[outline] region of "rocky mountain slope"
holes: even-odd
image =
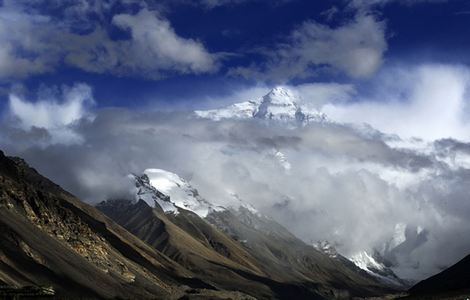
[[[333,259],[301,241],[273,220],[260,214],[252,207],[241,202],[233,207],[225,208],[212,205],[200,196],[198,192],[186,181],[175,174],[161,170],[149,169],[140,176],[135,176],[136,198],[132,200],[116,200],[104,202],[97,206],[102,211],[131,232],[201,277],[206,282],[223,289],[236,289],[258,298],[287,298],[294,293],[301,299],[348,299],[353,296],[367,296],[380,294],[386,290],[377,280],[347,260],[342,261]]]
[[[12,287],[1,292],[15,291],[14,287],[35,286],[50,286],[59,299],[67,298],[108,299],[112,298],[129,299],[178,299],[182,297],[189,299],[207,294],[216,299],[228,296],[238,299],[250,297],[237,292],[220,291],[199,279],[193,273],[142,241],[112,221],[96,209],[82,202],[39,174],[19,158],[8,158],[0,151],[0,285]]]

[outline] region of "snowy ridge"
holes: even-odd
[[[324,122],[329,120],[325,114],[315,110],[310,110],[299,105],[300,99],[291,91],[284,87],[275,87],[267,94],[260,99],[233,104],[225,108],[209,110],[198,110],[194,112],[197,117],[219,121],[223,119],[245,119],[254,118],[268,120],[286,121],[290,122],[294,121],[303,124],[311,122]]]
[[[193,212],[205,219],[210,212],[218,212],[227,210],[225,207],[214,205],[207,201],[199,195],[198,191],[187,181],[174,173],[160,169],[146,169],[143,175],[139,176],[135,175],[128,176],[135,181],[135,197],[136,201],[141,200],[145,201],[149,206],[154,207],[160,206],[165,213],[179,214],[179,207]],[[229,208],[238,211],[245,210],[259,217],[264,217],[253,206],[243,201],[237,194],[229,192],[230,196],[234,201],[229,206]]]
[[[133,174],[128,176],[129,178],[135,180],[135,201],[143,200],[145,202],[151,207],[160,206],[165,213],[172,213],[177,214],[178,210],[175,205],[171,202],[169,197],[160,192],[154,187],[150,183],[150,181],[147,175],[138,176]]]
[[[354,255],[349,258],[356,266],[362,269],[383,282],[390,285],[395,286],[405,286],[406,284],[403,280],[398,277],[392,270],[383,264],[380,260],[380,256],[376,255],[371,255],[365,251],[362,251]]]
[[[204,218],[212,211],[222,211],[226,209],[219,206],[215,206],[208,202],[200,196],[197,190],[190,185],[187,181],[175,174],[161,169],[145,169],[143,176],[133,176],[136,181],[136,200],[141,199],[152,207],[160,206],[165,213],[179,214],[178,208],[182,208],[191,211]]]
[[[370,255],[365,251],[362,251],[350,257],[350,259],[355,265],[364,270],[373,273],[377,270],[382,270],[386,267],[385,266],[379,263]]]
[[[195,111],[195,115],[201,118],[210,119],[215,121],[219,121],[223,119],[245,119],[252,118],[255,111],[259,105],[259,102],[255,101],[248,101],[246,102],[236,103],[225,108],[209,110],[204,111],[200,110]]]

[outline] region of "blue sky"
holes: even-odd
[[[80,1],[0,0],[1,40],[9,47],[1,59],[8,61],[26,59],[25,63],[30,65],[42,60],[42,69],[36,66],[12,67],[5,63],[0,64],[1,103],[7,103],[8,95],[19,90],[33,101],[40,86],[72,85],[78,81],[92,86],[96,103],[99,107],[108,106],[138,107],[151,104],[198,106],[198,98],[223,96],[236,90],[256,85],[297,84],[312,82],[329,82],[352,83],[366,91],[374,86],[376,75],[391,66],[430,63],[469,64],[470,40],[464,31],[470,26],[470,4],[465,1],[409,1],[403,0],[351,1],[304,1],[298,0],[268,1],[258,0],[144,1],[138,0]],[[110,42],[129,41],[124,48],[133,45],[137,50],[126,53],[121,49],[115,50],[118,62],[92,68],[99,63],[91,60],[69,63],[67,57],[81,51],[81,55],[110,56],[109,52],[99,53],[103,36]],[[168,31],[163,39],[159,35],[148,43],[132,38],[132,31],[138,19],[157,20],[152,30],[146,22],[141,29],[143,36],[162,25]],[[361,66],[361,59],[367,62],[368,54],[352,58],[347,53],[365,41],[367,50],[377,57],[371,66]],[[120,69],[119,65],[142,55],[144,47],[153,47],[156,56],[138,60]],[[175,55],[186,56],[187,51],[196,51],[192,58],[182,59],[164,55],[159,58],[159,51],[174,51]],[[101,30],[103,34],[92,41],[83,37],[90,35],[95,30]],[[116,15],[125,15],[129,19],[117,24]],[[323,53],[310,53],[319,45],[324,45]],[[350,31],[334,38],[334,33],[342,29]],[[172,43],[172,37],[180,40],[179,44],[164,46]],[[88,52],[83,45],[96,43]],[[376,34],[375,41],[369,41],[369,33]],[[299,53],[291,54],[297,48],[302,48]],[[62,35],[55,39],[49,35]],[[30,36],[34,37],[33,42],[27,40]],[[364,24],[354,27],[355,22]],[[364,41],[358,41],[362,34]],[[72,46],[71,39],[76,40]]]

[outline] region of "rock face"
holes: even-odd
[[[187,182],[175,174],[169,175],[159,170],[159,174],[166,174],[163,178],[159,177],[146,181],[152,184],[155,195],[175,205],[176,210],[165,210],[160,207],[157,200],[151,203],[142,198],[153,198],[148,195],[140,196],[138,191],[135,200],[117,200],[103,202],[96,207],[104,213],[149,244],[200,276],[204,281],[227,290],[236,289],[259,299],[283,298],[288,299],[295,293],[299,299],[333,298],[348,299],[353,296],[367,296],[380,294],[386,290],[376,279],[358,268],[346,259],[342,260],[334,259],[304,243],[273,220],[261,214],[238,198],[234,206],[226,208],[210,204]],[[141,176],[136,176],[136,190],[141,191]],[[201,204],[208,209],[200,210]]]

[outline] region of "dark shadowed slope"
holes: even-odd
[[[274,280],[260,270],[259,262],[246,251],[244,247],[192,212],[181,209],[178,215],[166,214],[158,207],[152,208],[143,201],[135,203],[125,200],[103,202],[97,207],[131,232],[193,272],[200,278],[221,290],[238,290],[260,299],[285,299],[297,293],[300,299],[324,299],[314,291],[295,284],[283,283]]]
[[[440,299],[462,296],[461,299],[466,299],[470,297],[470,254],[456,264],[441,272],[427,279],[420,282],[411,288],[409,292],[413,297],[428,296],[441,297]]]
[[[342,257],[332,258],[325,254],[316,250],[299,239],[282,226],[270,218],[240,206],[237,210],[233,209],[211,213],[207,216],[207,220],[243,244],[247,251],[255,257],[260,263],[262,270],[272,278],[284,282],[297,282],[309,285],[314,285],[316,290],[327,298],[345,298],[378,295],[388,290],[382,284],[348,260]]]
[[[369,296],[382,294],[386,289],[373,278],[347,260],[333,259],[301,241],[273,220],[256,214],[242,207],[238,210],[229,209],[213,211],[205,218],[185,209],[178,208],[178,213],[170,212],[165,213],[157,202],[172,200],[157,190],[154,196],[162,198],[156,200],[153,208],[143,200],[134,201],[124,200],[106,201],[97,206],[102,211],[131,232],[195,273],[207,282],[222,289],[237,289],[256,297],[269,299],[274,297],[288,299],[294,294],[305,299],[325,298],[330,299],[348,299],[353,296]]]

